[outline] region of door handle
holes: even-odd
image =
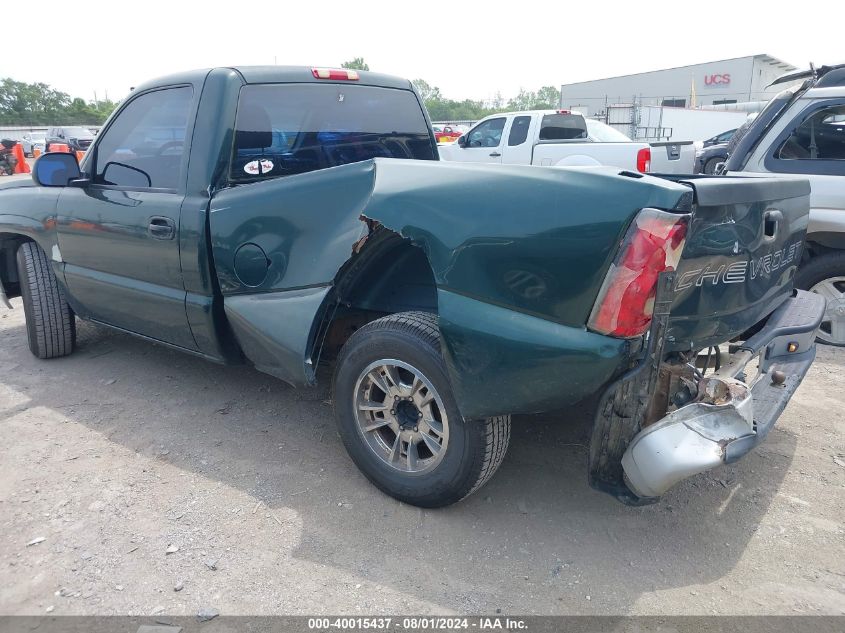
[[[149,219],[148,232],[152,238],[163,240],[170,240],[174,238],[176,230],[175,221],[170,218],[159,216],[155,216]]]
[[[489,154],[489,156],[494,157],[500,157],[501,155],[501,153],[497,152],[493,152]]]
[[[775,209],[771,209],[764,212],[764,232],[765,238],[769,240],[774,239],[778,231],[779,224],[783,219],[783,213],[779,210]]]

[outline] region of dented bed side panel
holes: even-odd
[[[256,367],[295,386],[314,384],[311,349],[327,295],[338,271],[353,254],[353,245],[368,234],[368,225],[359,218],[372,192],[374,169],[372,162],[356,164],[222,190],[212,199],[210,210],[210,230],[213,259],[224,301],[225,313],[240,348]]]
[[[211,242],[215,266],[223,296],[260,293],[331,284],[341,266],[352,256],[353,245],[368,233],[368,226],[360,218],[371,196],[375,171],[373,163],[369,161],[230,188],[217,193],[212,200],[210,214]]]
[[[377,223],[401,236],[425,252],[436,282],[446,363],[462,413],[468,417],[546,410],[564,406],[594,392],[620,370],[628,352],[628,343],[587,332],[584,326],[604,275],[630,220],[641,207],[673,208],[689,189],[649,178],[629,178],[611,169],[546,169],[378,159],[220,191],[211,202],[210,223],[213,254],[228,319],[244,353],[261,369],[297,385],[313,382],[313,347],[321,321],[332,299],[331,289]]]
[[[443,351],[455,396],[460,404],[462,414],[468,418],[479,418],[508,413],[532,413],[559,409],[586,398],[614,377],[625,364],[629,353],[629,341],[611,338],[491,304],[446,290],[438,290],[438,297]]]
[[[573,327],[583,327],[626,227],[639,209],[649,206],[671,210],[690,189],[656,179],[621,176],[616,168],[557,168],[383,160],[377,159],[375,189],[365,215],[411,240],[426,252],[439,288],[452,290],[478,299],[545,318]]]

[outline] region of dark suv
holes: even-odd
[[[77,126],[71,127],[55,127],[49,129],[46,137],[45,148],[45,152],[50,151],[51,144],[63,144],[67,145],[71,151],[86,151],[96,137],[88,128]]]

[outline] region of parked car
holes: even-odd
[[[41,152],[45,152],[46,132],[27,132],[22,135],[21,139],[21,143],[24,154],[28,157],[32,157],[36,149]]]
[[[451,143],[458,139],[466,130],[461,126],[444,125],[439,131],[435,130],[435,138],[438,143]]]
[[[785,90],[772,99],[730,153],[725,167],[728,173],[749,173],[788,178],[799,176],[809,179],[812,188],[807,243],[796,279],[796,287],[822,294],[827,300],[827,311],[819,333],[820,341],[845,347],[845,65],[828,66],[784,76],[774,83],[803,79],[802,85]]]
[[[492,115],[482,120],[450,146],[439,147],[440,158],[447,161],[558,166],[609,165],[642,172],[650,171],[651,149],[647,143],[634,143],[622,133],[598,121],[587,119],[579,113],[566,110],[548,110],[544,111],[524,111]]]
[[[93,141],[95,136],[88,128],[76,126],[70,127],[55,127],[48,130],[45,142],[45,151],[51,151],[51,144],[66,144],[71,152],[82,151],[86,151]]]
[[[708,147],[716,145],[726,144],[737,130],[734,128],[721,133],[703,141],[703,147],[707,148]]]
[[[353,461],[376,486],[400,500],[429,508],[456,502],[479,489],[496,472],[508,447],[512,414],[560,410],[582,401],[597,400],[588,467],[592,485],[629,504],[650,503],[683,478],[740,458],[765,438],[811,365],[824,302],[818,294],[792,291],[792,276],[801,255],[809,203],[809,184],[802,178],[654,178],[616,167],[569,169],[437,162],[437,145],[423,106],[410,81],[374,73],[315,68],[239,67],[182,73],[141,85],[113,113],[80,164],[74,154],[46,153],[36,162],[32,181],[0,183],[0,298],[22,296],[29,349],[39,358],[56,358],[74,351],[76,316],[222,363],[246,363],[299,387],[315,385],[319,363],[333,363],[332,400],[339,434]],[[532,119],[554,129],[551,139],[580,138],[581,123],[541,114]],[[483,147],[494,132],[489,125],[469,140]],[[531,139],[531,122],[519,123],[512,134]]]
[[[728,142],[706,146],[702,149],[697,151],[695,155],[695,164],[694,173],[715,174],[718,166],[724,163],[727,158],[728,152]]]

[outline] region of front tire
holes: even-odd
[[[21,245],[17,253],[17,265],[25,316],[29,347],[34,356],[43,359],[56,358],[70,354],[74,349],[76,337],[75,316],[67,302],[54,274],[50,263],[44,251],[34,242],[28,242]]]
[[[819,342],[837,346],[845,347],[845,252],[838,251],[819,255],[802,264],[797,271],[795,279],[795,287],[817,293],[825,297],[827,301],[827,308],[817,338]]]
[[[475,492],[492,477],[504,458],[510,438],[510,416],[503,416],[481,420],[464,420],[458,410],[441,352],[437,316],[428,313],[408,312],[384,317],[370,323],[353,334],[343,348],[338,359],[333,382],[333,402],[338,430],[350,457],[369,480],[387,494],[412,505],[431,508],[452,504]]]

